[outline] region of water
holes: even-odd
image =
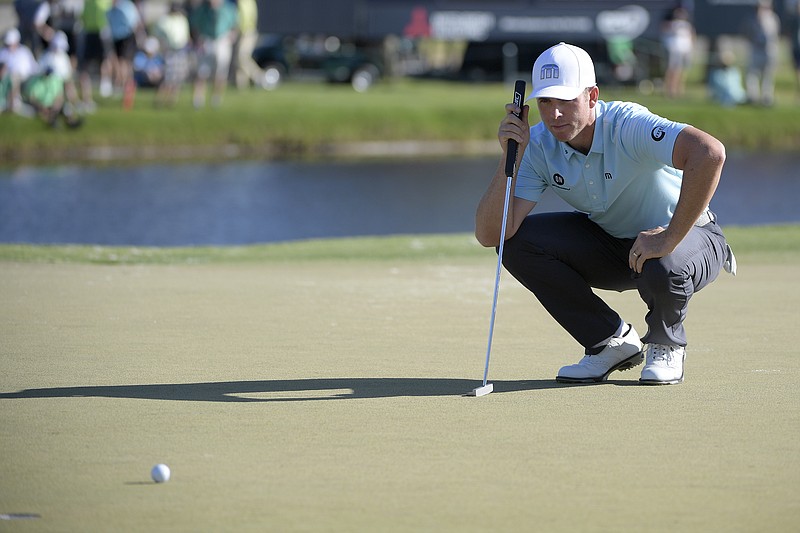
[[[90,166],[26,167],[0,172],[0,243],[62,243],[151,246],[232,245],[332,237],[403,234],[472,232],[475,207],[496,167],[497,159],[483,157],[353,162],[227,162],[216,164],[150,164],[108,167]],[[723,225],[743,225],[800,222],[796,201],[800,196],[800,180],[796,176],[800,154],[730,156],[721,183],[712,205]],[[546,197],[537,210],[570,209],[555,197]]]

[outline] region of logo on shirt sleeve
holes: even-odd
[[[666,133],[666,132],[662,126],[656,126],[651,132],[651,138],[656,142],[660,141],[665,137]]]

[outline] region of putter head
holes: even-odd
[[[493,391],[493,384],[487,383],[488,384],[475,388],[471,392],[467,393],[467,396],[471,396],[478,397],[486,395]]]

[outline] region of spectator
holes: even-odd
[[[134,57],[133,62],[133,74],[137,87],[141,87],[156,88],[160,86],[163,80],[165,67],[163,58],[159,50],[160,46],[157,37],[151,36],[146,39],[143,49],[138,51]]]
[[[73,128],[81,125],[82,121],[78,115],[65,112],[64,101],[64,88],[63,81],[48,67],[43,71],[32,76],[22,85],[22,93],[23,101],[34,109],[36,114],[47,124],[52,127],[56,127],[58,118],[64,117],[66,124]]]
[[[30,49],[21,42],[21,33],[15,28],[11,28],[4,37],[4,48],[0,50],[0,62],[5,63],[6,74],[9,78],[9,87],[5,110],[11,111],[22,112],[21,99],[21,85],[29,78],[36,73],[39,67]]]
[[[747,34],[751,47],[749,64],[746,77],[746,89],[749,102],[758,105],[771,106],[774,102],[774,79],[778,61],[780,32],[780,21],[772,6],[772,0],[759,0],[754,17],[750,20],[747,30]]]
[[[20,43],[27,48],[37,57],[43,52],[44,44],[40,35],[39,28],[44,25],[49,15],[49,6],[46,0],[14,0],[14,6],[18,20],[18,29],[20,33]]]
[[[54,73],[52,74],[62,80],[65,100],[65,106],[68,106],[69,110],[77,112],[79,106],[77,90],[74,80],[72,62],[68,54],[69,47],[67,35],[63,31],[58,31],[52,36],[47,50],[42,56],[39,62],[40,70],[43,71],[49,69]]]
[[[7,69],[4,60],[0,57],[0,112],[3,112],[7,109],[10,96],[11,86],[11,81],[10,77],[7,73]]]
[[[719,53],[719,64],[711,72],[709,78],[709,90],[712,98],[723,106],[728,107],[743,104],[746,100],[746,93],[743,84],[741,71],[735,64],[735,55],[729,50],[724,50]]]
[[[232,48],[237,32],[237,9],[235,5],[225,0],[204,0],[191,14],[190,23],[194,28],[198,63],[194,88],[193,103],[195,108],[205,107],[206,91],[208,81],[212,79],[213,85],[212,106],[218,106],[221,102],[227,82],[232,55]]]
[[[106,13],[109,28],[113,44],[115,59],[115,67],[114,82],[116,90],[120,92],[128,91],[132,89],[129,85],[134,84],[133,73],[133,59],[137,51],[139,42],[143,42],[144,26],[139,11],[134,3],[130,0],[113,0],[112,6]]]
[[[112,65],[108,54],[111,46],[106,13],[111,6],[111,0],[84,0],[84,7],[81,17],[82,34],[81,36],[82,46],[78,54],[78,66],[81,90],[82,107],[85,112],[92,112],[97,108],[93,98],[92,70],[96,65],[99,69],[100,83],[100,95],[106,97],[112,94]]]
[[[800,101],[800,0],[789,0],[785,6],[793,25],[791,28],[790,38],[792,45],[792,53],[796,79],[796,96]]]
[[[665,72],[665,93],[668,98],[680,97],[684,93],[686,71],[691,65],[695,36],[695,31],[687,10],[682,7],[676,7],[662,24],[662,40],[667,56],[667,64]]]
[[[256,0],[238,0],[239,30],[239,36],[237,50],[236,73],[235,79],[237,88],[242,89],[248,86],[252,83],[260,86],[262,82],[263,72],[252,56],[258,37],[257,23],[258,19],[258,11]]]
[[[179,3],[175,0],[171,4],[168,12],[157,20],[153,29],[154,35],[160,40],[160,44],[163,51],[165,64],[164,79],[158,90],[155,102],[159,105],[174,105],[177,100],[181,88],[188,75],[189,61],[188,47],[190,39],[190,32],[188,20]]]
[[[39,34],[45,42],[49,45],[57,32],[63,32],[67,40],[68,50],[67,52],[71,60],[73,71],[77,66],[77,57],[78,43],[77,39],[79,30],[79,13],[71,3],[66,0],[49,0],[46,2],[48,15],[44,23],[37,28]]]
[[[633,40],[624,36],[613,36],[606,39],[607,54],[613,67],[614,80],[618,82],[629,82],[634,80],[637,60],[634,50]]]

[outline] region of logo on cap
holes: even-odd
[[[540,72],[540,80],[553,79],[558,79],[560,74],[558,65],[550,63],[542,66]]]

